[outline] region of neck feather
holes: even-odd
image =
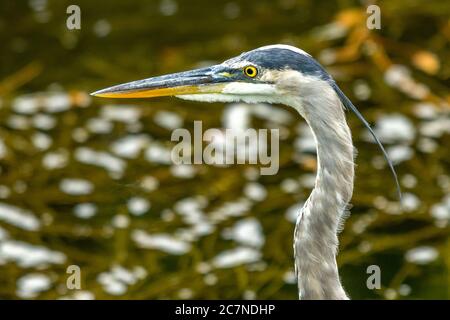
[[[346,122],[344,111],[335,93],[326,90],[321,92],[321,96],[313,93],[314,99],[302,99],[300,107],[296,108],[306,120],[313,132],[317,146],[318,167],[315,186],[298,217],[295,229],[294,244],[295,265],[298,281],[300,299],[348,299],[339,279],[336,257],[338,246],[338,240],[337,235],[345,217],[346,207],[351,198],[353,190],[354,170],[353,156],[354,152],[350,130]]]

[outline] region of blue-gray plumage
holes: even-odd
[[[296,70],[304,75],[313,76],[325,80],[331,80],[330,76],[317,61],[308,54],[302,54],[298,52],[283,48],[278,48],[274,47],[266,50],[257,50],[259,49],[244,53],[236,59],[244,60],[271,70]]]
[[[394,169],[382,145],[364,118],[321,65],[308,54],[300,49],[286,45],[271,45],[252,50],[215,66],[131,82],[97,91],[92,95],[115,98],[128,98],[166,96],[176,96],[184,99],[209,102],[218,101],[228,102],[241,101],[249,103],[266,102],[283,104],[293,107],[306,121],[312,130],[317,146],[318,165],[315,186],[298,216],[294,234],[294,257],[300,299],[348,299],[339,279],[336,257],[338,245],[337,235],[348,213],[347,207],[353,192],[354,170],[354,150],[350,130],[346,121],[344,110],[351,110],[370,132],[383,153],[394,176],[400,198],[400,189]]]

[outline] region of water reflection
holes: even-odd
[[[404,195],[403,207],[395,199],[389,171],[372,140],[352,116],[348,116],[359,153],[353,210],[341,235],[339,262],[345,287],[353,298],[448,298],[448,242],[450,211],[450,182],[448,158],[450,126],[446,74],[441,65],[449,50],[429,45],[427,36],[409,34],[409,45],[397,35],[398,30],[427,29],[411,19],[386,20],[385,40],[371,35],[364,28],[364,9],[329,8],[329,14],[319,15],[319,5],[306,6],[296,1],[259,2],[252,5],[242,1],[212,3],[205,0],[189,6],[170,0],[144,4],[136,2],[113,3],[100,14],[94,5],[82,0],[80,6],[86,13],[81,32],[71,34],[61,26],[57,12],[65,12],[57,2],[31,1],[27,4],[3,4],[11,15],[2,15],[0,26],[11,24],[21,12],[25,31],[0,29],[6,49],[1,54],[6,62],[0,87],[0,298],[51,298],[74,299],[111,298],[297,298],[292,262],[292,232],[297,215],[314,184],[316,164],[314,139],[309,129],[294,111],[281,106],[236,104],[199,105],[171,99],[118,103],[92,99],[87,93],[105,85],[188,68],[198,61],[219,60],[270,42],[288,42],[302,47],[321,59],[371,122],[398,168]],[[194,120],[203,120],[204,128],[276,128],[280,130],[280,170],[276,176],[260,176],[258,165],[215,166],[171,164],[171,131],[182,126],[192,131]],[[366,267],[371,264],[381,265],[383,289],[375,293],[365,287]],[[70,291],[65,287],[67,265],[80,265],[83,279],[81,291]],[[407,10],[400,2],[384,9],[396,17]],[[428,32],[445,43],[444,33]],[[433,21],[441,21],[439,16],[428,13]],[[423,52],[434,47],[435,54]]]

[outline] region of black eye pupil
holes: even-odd
[[[246,70],[248,75],[250,76],[254,75],[254,70],[251,68],[247,68],[247,70]]]

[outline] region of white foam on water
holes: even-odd
[[[431,216],[440,221],[450,221],[450,195],[446,195],[442,200],[441,202],[435,204],[431,207],[430,212]]]
[[[107,119],[99,118],[91,118],[87,121],[86,126],[87,130],[93,133],[100,134],[106,134],[111,132],[113,128],[113,125],[111,121]]]
[[[92,192],[94,188],[93,184],[89,181],[84,179],[70,178],[65,178],[67,179],[63,179],[60,183],[60,188],[64,193],[72,195],[86,195],[92,193]]]
[[[91,203],[80,203],[75,206],[73,210],[75,215],[76,216],[82,219],[88,219],[92,217],[96,214],[97,210],[97,206],[95,204]]]
[[[197,171],[195,166],[186,164],[180,164],[176,165],[172,165],[170,169],[171,173],[174,177],[188,179],[195,177]]]
[[[48,135],[40,132],[35,132],[31,137],[32,142],[35,147],[40,150],[44,150],[49,149],[53,142],[52,137]]]
[[[400,145],[396,145],[390,147],[386,149],[386,153],[387,152],[389,157],[393,164],[398,164],[405,161],[412,159],[414,155],[414,149],[408,146]]]
[[[420,207],[421,203],[421,201],[415,194],[409,193],[403,193],[402,196],[402,208],[404,211],[411,212],[416,210]]]
[[[58,299],[63,300],[94,300],[95,298],[94,292],[93,294],[92,292],[85,290],[77,290],[74,292],[70,294],[72,295],[63,296],[58,298]]]
[[[244,192],[245,196],[252,200],[257,201],[263,201],[267,196],[267,191],[263,185],[259,183],[253,182],[251,182],[246,184],[244,188]]]
[[[80,147],[75,150],[75,157],[78,161],[82,163],[89,164],[101,167],[105,169],[110,173],[115,174],[114,177],[121,177],[126,167],[126,163],[125,161],[106,152],[100,151],[96,151],[92,149],[85,147]]]
[[[110,270],[100,273],[97,277],[97,281],[103,286],[103,290],[109,294],[118,296],[125,294],[129,286],[136,284],[140,280],[146,277],[147,273],[145,269],[140,266],[136,266],[131,269],[128,269],[120,265],[113,265]]]
[[[112,222],[112,226],[119,229],[124,229],[129,227],[130,223],[130,219],[128,215],[122,214],[117,214],[113,216]]]
[[[7,239],[8,237],[9,239],[9,234],[6,230],[1,227],[0,228],[0,241],[3,241]]]
[[[406,94],[411,98],[423,100],[430,92],[429,88],[425,85],[416,81],[411,74],[411,70],[407,67],[403,65],[392,64],[386,71],[384,75],[385,82],[389,85],[401,91]]]
[[[97,37],[105,37],[110,33],[111,29],[111,25],[108,20],[104,19],[100,19],[95,22],[93,26],[94,33],[95,33]]]
[[[112,121],[121,122],[129,124],[133,124],[137,122],[141,116],[141,111],[136,106],[126,105],[105,105],[101,110],[101,117],[108,120]]]
[[[247,129],[250,124],[250,112],[247,104],[241,103],[237,103],[235,104],[231,104],[227,105],[222,114],[222,123],[225,128],[234,129]]]
[[[162,111],[162,110],[155,113],[153,120],[154,118],[155,123],[164,128],[168,130],[173,130],[182,127],[183,123],[183,120],[177,113],[168,111]]]
[[[171,156],[171,150],[168,148],[159,143],[154,143],[150,144],[147,148],[145,152],[145,156],[146,160],[152,163],[165,164],[170,164],[172,163]]]
[[[260,223],[257,219],[253,218],[247,218],[236,222],[234,226],[230,229],[224,230],[223,235],[225,239],[230,239],[235,241],[243,245],[254,247],[258,248],[264,246],[265,239],[262,227]]]
[[[288,124],[292,122],[293,118],[291,114],[287,111],[283,109],[273,105],[264,103],[257,103],[259,104],[248,105],[248,107],[251,111],[252,115],[253,115],[262,119],[279,124]]]
[[[421,119],[432,119],[438,116],[437,108],[438,107],[433,104],[425,102],[419,102],[421,103],[417,103],[413,108],[413,111],[415,116]]]
[[[379,118],[376,123],[374,130],[380,140],[387,143],[400,142],[411,143],[414,139],[416,134],[416,130],[411,120],[405,116],[401,114],[391,114],[389,115],[384,115]],[[368,141],[373,142],[373,138],[369,136],[371,135],[366,131],[365,135],[365,139]]]
[[[11,190],[8,186],[2,185],[0,185],[0,199],[7,199],[11,194]]]
[[[300,188],[299,182],[296,180],[292,178],[285,178],[280,184],[280,189],[286,193],[290,193],[293,194],[298,192]]]
[[[129,159],[133,159],[137,158],[140,152],[147,146],[150,141],[149,136],[142,134],[138,135],[129,135],[122,138],[112,143],[111,148],[112,152],[117,155]]]
[[[12,102],[12,108],[16,113],[27,114],[31,114],[36,113],[39,109],[39,104],[37,103],[37,99],[35,99],[31,96],[25,96],[20,96],[15,98]]]
[[[62,149],[55,151],[46,153],[43,158],[42,161],[43,166],[47,169],[53,170],[54,169],[59,169],[65,167],[67,164],[69,156],[67,150]]]
[[[188,197],[190,198],[185,198],[178,201],[174,204],[175,211],[181,215],[182,219],[186,224],[195,225],[204,222],[206,218],[204,214],[203,210],[207,204],[207,200],[202,197]]]
[[[249,199],[245,197],[240,198],[233,201],[226,202],[221,205],[210,212],[210,218],[215,221],[221,221],[225,220],[230,217],[234,217],[241,216],[248,212],[251,209],[252,203]]]
[[[45,130],[50,130],[54,128],[56,124],[56,121],[54,117],[44,114],[40,113],[35,115],[32,119],[33,126],[38,129]]]
[[[145,191],[149,192],[153,191],[157,189],[159,185],[159,182],[155,177],[151,176],[145,176],[141,179],[140,184],[140,185]]]
[[[44,274],[40,273],[31,273],[20,277],[17,281],[17,287],[16,294],[21,298],[27,299],[34,298],[41,292],[48,290],[52,284],[50,277]]]
[[[8,152],[8,149],[5,143],[4,144],[4,140],[0,138],[0,159],[1,159],[5,158]]]
[[[21,267],[27,268],[32,267],[43,267],[52,264],[63,264],[66,260],[66,256],[62,253],[48,249],[44,247],[34,245],[20,241],[12,240],[8,240],[0,243],[0,260],[2,260],[14,262]]]
[[[299,202],[301,203],[297,203],[289,207],[286,211],[284,217],[285,215],[286,220],[290,221],[290,222],[295,224],[300,213],[304,205],[304,202]]]
[[[308,174],[303,174],[300,178],[300,184],[305,187],[308,188],[312,189],[315,185],[316,175],[314,174],[306,173]]]
[[[27,210],[8,204],[4,203],[0,203],[0,220],[5,222],[16,227],[26,230],[33,231],[37,231],[40,227],[41,224],[38,218],[31,212]]]
[[[421,246],[414,248],[407,251],[405,255],[405,259],[409,262],[422,265],[431,263],[432,262],[438,258],[439,254],[437,250],[433,247],[429,246]]]
[[[8,117],[7,121],[7,125],[11,128],[17,130],[26,130],[30,128],[30,123],[29,118],[26,117],[21,115],[12,115]]]
[[[212,265],[217,268],[229,268],[237,266],[256,262],[260,260],[262,255],[260,251],[252,248],[244,247],[237,247],[237,248],[229,250],[224,251],[220,253],[215,257],[214,257],[212,261]]]
[[[283,278],[284,282],[288,284],[295,284],[297,283],[297,279],[294,271],[290,270],[284,273]]]
[[[127,207],[130,213],[136,216],[139,216],[144,214],[149,210],[151,206],[150,202],[146,199],[141,197],[133,197],[129,199],[127,203]]]
[[[142,230],[134,230],[132,233],[132,238],[136,243],[139,247],[147,249],[154,249],[162,251],[170,254],[177,255],[181,255],[186,253],[190,251],[191,247],[189,243],[180,240],[168,234],[149,234]]]
[[[18,113],[30,115],[42,111],[52,113],[56,113],[68,110],[71,105],[71,98],[69,94],[65,92],[40,92],[38,93],[20,96],[14,99],[12,103],[12,107],[14,111]]]
[[[51,113],[55,113],[65,111],[69,109],[71,105],[71,103],[70,96],[66,93],[51,93],[45,95],[42,104],[44,110]]]
[[[423,122],[420,126],[420,133],[425,136],[434,138],[438,138],[444,135],[445,134],[450,134],[450,118],[446,117],[441,117],[443,118],[438,118],[434,120]]]

